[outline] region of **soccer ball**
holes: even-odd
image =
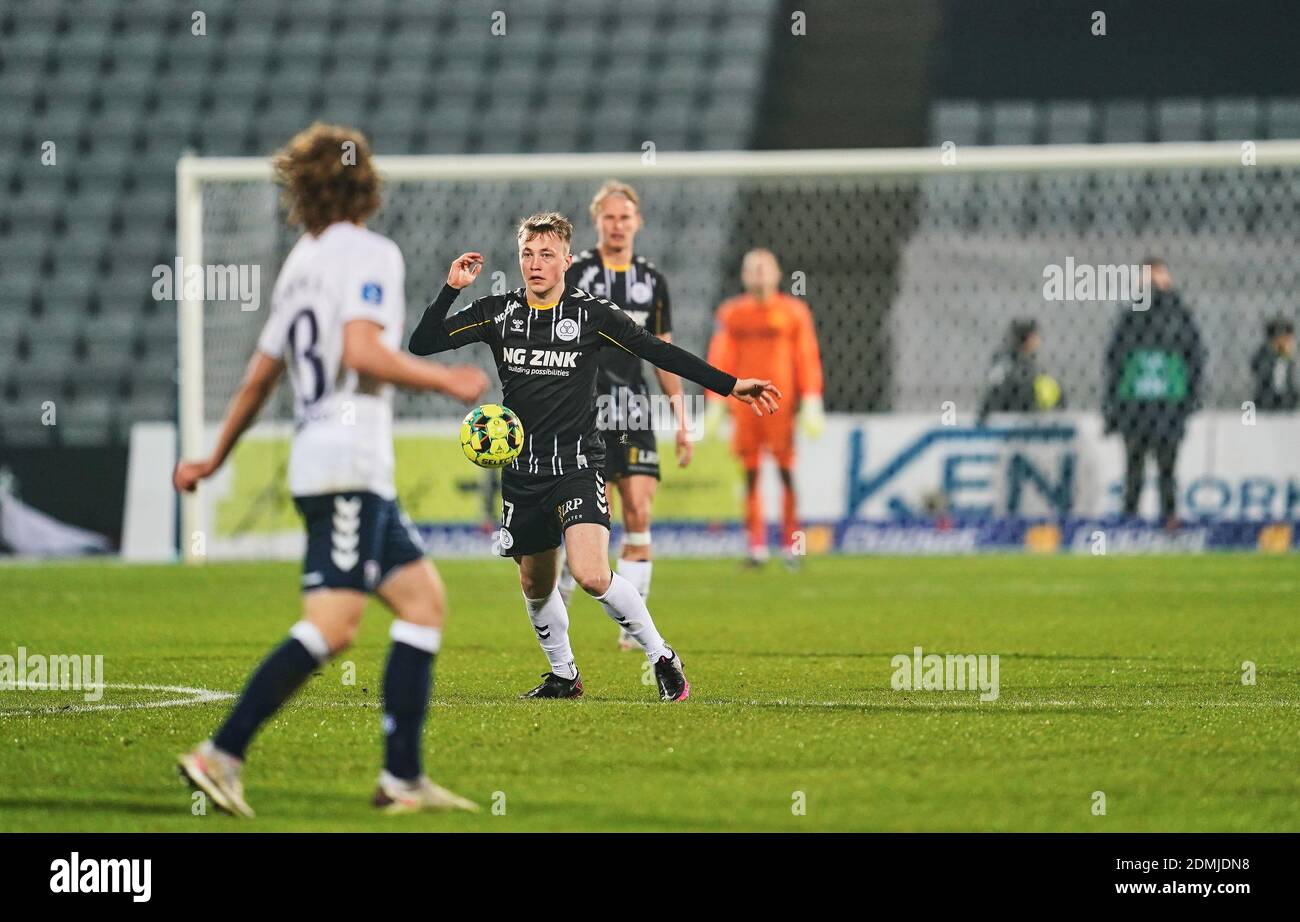
[[[523,426],[517,415],[506,406],[495,404],[486,404],[473,409],[465,416],[460,429],[460,439],[463,452],[470,461],[483,468],[498,468],[510,463],[521,453],[524,437]]]

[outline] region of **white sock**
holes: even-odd
[[[577,673],[568,637],[569,620],[567,610],[557,588],[553,589],[549,596],[541,600],[525,599],[527,610],[541,647],[547,658],[555,675],[572,680]]]
[[[654,624],[644,600],[633,584],[624,576],[614,571],[611,575],[611,583],[605,594],[597,598],[609,616],[639,643],[652,663],[657,662],[660,656],[670,655],[667,646]]]
[[[648,560],[639,560],[619,559],[617,565],[617,571],[629,581],[644,599],[648,599],[650,588],[653,562]]]

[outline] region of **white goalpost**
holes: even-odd
[[[1150,250],[1165,255],[1204,293],[1206,335],[1229,349],[1209,399],[1218,407],[1232,406],[1241,383],[1234,350],[1254,341],[1259,320],[1294,300],[1300,281],[1300,141],[1240,142],[876,150],[376,157],[385,185],[384,204],[371,226],[398,241],[407,257],[408,322],[416,317],[449,255],[474,245],[490,255],[487,268],[512,281],[510,222],[542,205],[567,212],[583,228],[586,204],[597,183],[614,176],[641,187],[647,219],[644,250],[663,268],[674,287],[675,338],[695,351],[704,351],[713,306],[735,288],[735,259],[746,247],[768,243],[782,256],[786,272],[799,271],[818,323],[828,375],[836,378],[827,399],[842,412],[913,412],[949,398],[965,407],[975,402],[990,350],[1011,318],[1041,310],[1042,267],[1067,257],[1098,264],[1137,261]],[[178,285],[178,428],[180,457],[202,456],[269,308],[269,292],[292,235],[280,226],[270,159],[183,156],[177,164],[177,252],[186,267],[213,263],[261,266],[261,310],[205,302]],[[1109,314],[1050,307],[1042,322],[1061,355],[1062,379],[1076,406],[1086,410],[1098,401],[1093,373]],[[206,484],[181,498],[178,543],[185,562],[201,562],[215,522]],[[452,405],[398,402],[398,419],[451,417]],[[287,419],[284,402],[268,409],[269,424]],[[278,473],[271,458],[260,476],[269,484]]]

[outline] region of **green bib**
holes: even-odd
[[[1159,350],[1136,350],[1127,355],[1120,378],[1117,397],[1126,401],[1146,401],[1181,402],[1188,395],[1188,377],[1186,364],[1181,354]]]

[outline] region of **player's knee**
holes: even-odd
[[[343,620],[335,620],[317,625],[329,647],[329,655],[333,656],[347,649],[352,645],[359,627],[359,621]]]
[[[588,565],[574,568],[571,563],[571,571],[576,582],[586,593],[592,596],[602,596],[608,591],[611,575],[608,565]]]
[[[639,498],[633,502],[624,505],[624,524],[627,531],[632,532],[647,532],[650,526],[651,508],[651,501],[647,498]]]
[[[395,611],[395,615],[399,620],[423,627],[442,628],[445,612],[442,598],[430,596],[430,598],[406,602]]]

